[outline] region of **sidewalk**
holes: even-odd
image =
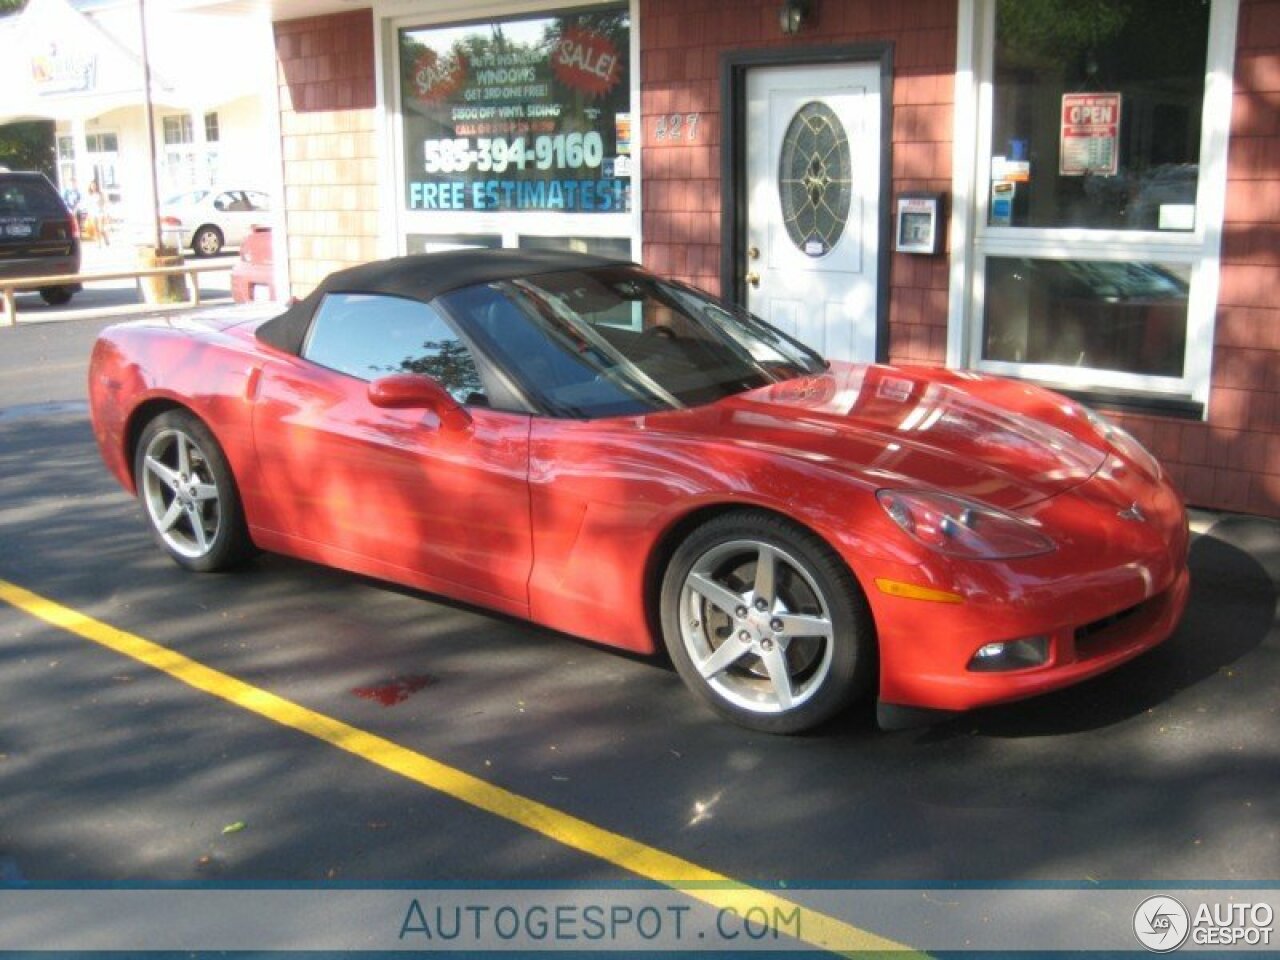
[[[88,283],[67,305],[52,307],[46,304],[35,290],[16,294],[18,325],[76,319],[89,319],[116,316],[142,315],[147,312],[136,281],[132,278]],[[81,273],[90,273],[132,269],[137,263],[137,247],[134,243],[118,241],[100,246],[96,241],[82,242]],[[230,302],[230,273],[219,271],[200,277],[201,306]],[[208,263],[234,263],[236,254],[225,254],[220,257],[208,259]],[[176,307],[157,308],[168,312]]]

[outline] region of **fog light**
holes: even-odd
[[[969,662],[968,669],[975,672],[994,672],[1024,669],[1041,665],[1048,661],[1049,637],[1040,636],[1007,642],[996,642],[985,644],[977,650]]]

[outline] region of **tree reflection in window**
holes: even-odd
[[[438,382],[461,404],[483,405],[487,403],[483,385],[472,354],[460,340],[454,339],[426,340],[422,345],[422,355],[405,357],[393,372],[418,374],[431,377]]]
[[[812,257],[823,257],[834,247],[842,235],[849,216],[852,190],[850,148],[844,128],[836,114],[824,103],[812,100],[798,110],[783,137],[778,180],[783,219],[790,239],[805,254]]]
[[[460,337],[430,305],[412,299],[392,296],[349,293],[330,293],[321,301],[303,346],[302,356],[319,365],[365,381],[389,374],[412,373],[434,377],[458,402],[475,405],[488,403],[474,358]]]

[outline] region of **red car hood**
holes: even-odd
[[[1032,385],[939,369],[833,364],[827,372],[753,390],[704,407],[646,418],[645,429],[699,434],[706,439],[761,448],[814,462],[878,487],[906,486],[935,488],[1015,510],[1071,489],[1091,477],[1105,461],[1110,449],[1069,400]]]

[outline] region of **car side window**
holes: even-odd
[[[439,313],[427,304],[397,297],[359,294],[327,294],[318,306],[301,354],[311,362],[366,381],[394,373],[417,373],[435,378],[460,404],[487,405],[488,400],[472,353]]]
[[[248,203],[250,209],[258,211],[266,211],[270,209],[270,202],[268,196],[262,193],[251,191],[245,191],[244,196]]]

